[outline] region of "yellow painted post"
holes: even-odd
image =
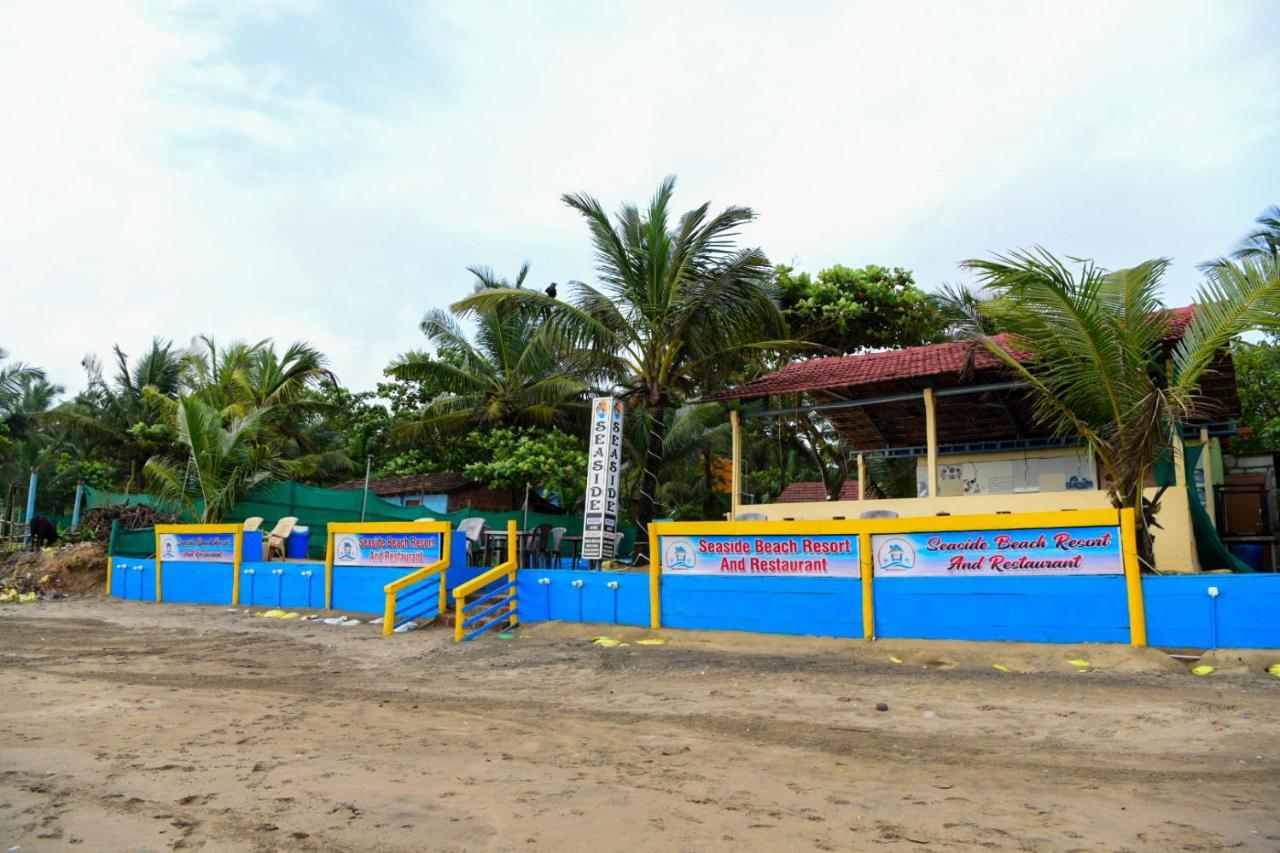
[[[398,592],[387,592],[385,598],[384,619],[382,632],[383,636],[390,636],[393,632],[396,610],[397,598]]]
[[[1147,643],[1145,608],[1141,578],[1141,570],[1137,550],[1135,512],[1133,508],[1120,509],[1121,533],[1121,545],[1128,603],[1131,639],[1131,644],[1135,647],[1145,647]]]
[[[508,521],[508,561],[510,568],[507,577],[509,585],[517,582],[518,560],[517,522],[513,519]],[[508,605],[509,627],[516,625],[518,621],[516,591],[513,586],[509,592],[511,599]]]
[[[926,417],[927,468],[928,497],[936,497],[938,493],[937,464],[938,453],[936,416],[934,392],[932,388],[925,388],[923,394]]]
[[[650,579],[650,604],[651,628],[655,630],[661,628],[661,555],[659,549],[660,539],[652,524],[649,526]]]
[[[325,576],[325,609],[332,609],[333,568],[333,558],[334,534],[331,523],[328,527],[326,549]]]
[[[874,570],[870,533],[863,532],[859,534],[859,546],[862,602],[862,612],[863,634],[866,640],[875,640],[874,598]]]
[[[240,524],[235,535],[233,554],[233,561],[232,606],[238,606],[239,602],[239,591],[242,560],[243,534],[243,525]]]
[[[864,454],[858,452],[857,457],[858,495],[857,499],[861,500],[865,498],[866,482],[866,470]]]
[[[736,520],[739,512],[741,489],[741,422],[740,413],[733,409],[730,413],[731,429],[731,475],[730,479],[731,493],[731,520]]]
[[[162,569],[161,546],[161,534],[155,533],[155,546],[156,590],[155,601],[162,602]]]
[[[109,597],[111,597],[113,573],[113,558],[108,554],[107,561],[106,581],[105,594]]]
[[[465,610],[465,595],[457,595],[455,592],[455,614],[454,637],[455,644],[463,642],[463,625]]]
[[[438,611],[441,618],[447,613],[447,567],[450,563],[451,557],[451,547],[452,533],[451,524],[446,523],[446,530],[442,533],[441,558],[446,563],[446,568],[441,570],[439,578],[439,592]]]

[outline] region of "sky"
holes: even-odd
[[[82,358],[144,351],[153,337],[309,341],[327,353],[342,383],[371,389],[396,354],[426,345],[417,327],[422,315],[470,292],[468,266],[485,265],[508,277],[529,260],[532,285],[592,278],[591,250],[583,222],[559,200],[562,193],[586,191],[610,208],[647,200],[664,175],[678,175],[676,206],[749,204],[760,216],[740,237],[780,261],[814,272],[830,264],[904,266],[925,290],[964,280],[958,261],[1036,244],[1115,269],[1162,255],[1175,260],[1167,281],[1168,304],[1188,303],[1197,285],[1196,263],[1227,252],[1266,206],[1280,201],[1280,5],[1272,0],[1204,2],[661,2],[428,2],[0,0],[0,347],[74,391],[83,386]]]

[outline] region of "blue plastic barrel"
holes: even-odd
[[[308,555],[309,533],[309,528],[304,526],[294,527],[286,542],[286,559],[306,559]]]
[[[243,535],[242,550],[241,558],[242,562],[257,562],[262,560],[263,554],[263,535],[261,531],[245,531]]]
[[[1229,545],[1231,552],[1242,561],[1256,572],[1262,571],[1264,562],[1264,545],[1257,543],[1234,542]]]

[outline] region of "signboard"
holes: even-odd
[[[441,535],[437,533],[415,533],[395,534],[374,532],[370,533],[333,533],[333,565],[338,566],[398,566],[423,567],[441,560]]]
[[[235,535],[231,533],[217,534],[160,534],[161,562],[194,562],[233,563],[235,558]]]
[[[619,514],[619,486],[623,432],[623,406],[621,401],[611,396],[592,399],[583,534],[583,558],[592,560],[613,558],[616,554],[615,536]]]
[[[1121,574],[1123,570],[1119,528],[1112,526],[1049,528],[893,534],[878,534],[871,537],[875,576],[935,577],[940,576],[1009,576]]]
[[[660,536],[661,572],[674,575],[731,575],[754,576],[838,577],[856,578],[860,576],[859,542],[857,534],[836,535],[718,535]]]

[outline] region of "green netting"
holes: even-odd
[[[298,524],[311,528],[309,556],[320,560],[324,556],[327,526],[331,522],[357,522],[361,520],[362,490],[327,489],[291,482],[269,484],[260,488],[238,504],[225,520],[231,524],[255,516],[264,518],[263,529],[268,530],[282,517],[293,516],[298,518]],[[402,507],[370,494],[364,515],[365,521],[410,521],[423,517],[452,522],[456,526],[464,517],[483,517],[490,528],[505,528],[508,520],[515,520],[522,530],[545,523],[566,528],[567,535],[582,535],[582,515],[561,515],[522,511],[486,512],[465,509],[448,513],[433,512],[424,507]],[[87,506],[91,508],[128,502],[132,505],[143,504],[160,507],[154,499],[146,495],[125,495],[103,492],[86,487]],[[629,553],[635,536],[635,527],[623,524],[620,528],[624,535],[621,553]],[[152,531],[146,529],[141,531],[121,531],[119,537],[139,537]],[[146,556],[155,551],[153,540],[147,547]],[[135,548],[133,538],[122,540]],[[120,551],[133,556],[146,555]]]
[[[121,528],[118,521],[113,522],[108,547],[108,554],[112,556],[141,557],[155,557],[155,535],[154,528],[130,529]]]

